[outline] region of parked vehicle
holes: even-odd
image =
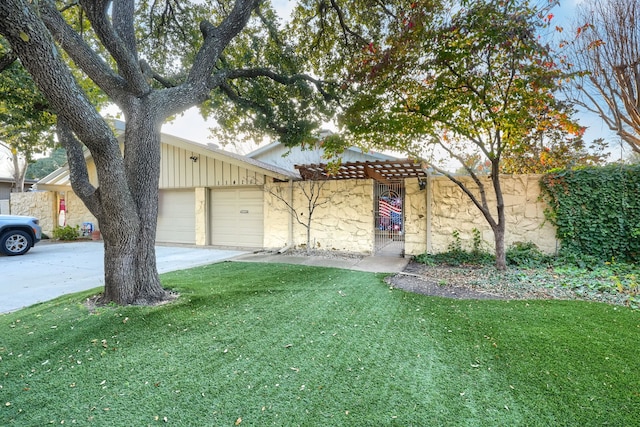
[[[28,216],[0,215],[0,253],[10,256],[17,255],[22,255],[29,251],[35,244],[41,240],[42,236],[42,231],[37,218]]]

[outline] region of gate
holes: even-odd
[[[374,218],[375,222],[374,227],[375,231],[374,254],[380,256],[404,256],[404,213],[403,209],[404,201],[404,188],[402,182],[388,182],[384,183],[376,181],[374,193]]]

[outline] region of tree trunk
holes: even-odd
[[[505,225],[503,221],[494,229],[493,229],[495,245],[496,267],[498,270],[502,271],[506,270],[506,263],[505,240],[504,242],[505,234]]]
[[[157,220],[161,155],[161,118],[156,116],[154,106],[144,105],[138,105],[133,114],[127,115],[127,127],[125,133],[125,165],[129,187],[135,203],[139,222],[139,231],[137,236],[135,258],[136,285],[135,304],[149,304],[166,299],[168,294],[161,286],[157,269],[155,247]]]
[[[99,222],[104,237],[105,251],[105,290],[102,301],[124,304],[148,305],[168,299],[168,292],[162,288],[157,270],[155,248],[155,243],[158,207],[158,192],[160,172],[160,127],[157,120],[152,119],[153,109],[139,102],[130,114],[126,114],[127,121],[124,139],[124,166],[128,195],[125,199],[132,200],[131,206],[122,206],[128,213],[125,222],[110,210],[106,210]],[[98,173],[101,191],[119,191],[105,188],[100,167]]]
[[[20,165],[20,160],[16,151],[13,149],[11,150],[13,166],[14,190],[16,192],[24,192],[24,182],[28,165],[26,159],[22,168]]]
[[[504,201],[503,193],[502,193],[500,180],[499,163],[499,157],[496,161],[492,162],[492,176],[491,174],[492,183],[496,197],[496,205],[498,220],[496,225],[492,227],[494,233],[496,262],[496,268],[501,271],[506,270],[505,234],[506,230],[506,225]]]

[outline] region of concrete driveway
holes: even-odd
[[[104,286],[104,253],[103,242],[82,242],[58,243],[43,241],[30,250],[26,255],[9,257],[0,255],[0,313],[13,311],[26,306],[52,299],[65,294]],[[158,269],[161,273],[209,264],[232,258],[247,253],[241,251],[201,248],[157,246],[156,251]]]

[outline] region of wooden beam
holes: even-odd
[[[367,164],[364,170],[366,176],[377,181],[381,182],[386,183],[389,181],[386,177],[373,167],[369,164]]]

